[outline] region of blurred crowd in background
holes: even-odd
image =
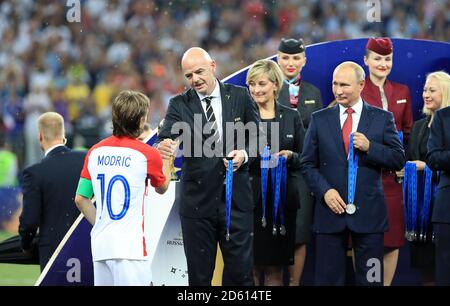
[[[66,120],[66,130],[69,146],[87,148],[112,132],[110,120],[110,100],[122,89],[140,90],[151,98],[150,127],[155,128],[163,117],[170,97],[184,90],[185,84],[180,68],[180,57],[187,48],[201,45],[218,61],[218,78],[223,78],[257,60],[275,54],[281,37],[302,37],[306,44],[335,40],[374,36],[385,36],[450,41],[450,0],[403,0],[381,1],[381,22],[367,22],[368,0],[220,0],[215,1],[199,0],[81,0],[81,22],[67,22],[67,1],[41,0],[0,1],[0,186],[17,185],[17,176],[24,167],[39,161],[43,155],[39,147],[36,120],[41,113],[52,110],[61,114]]]

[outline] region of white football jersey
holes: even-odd
[[[87,154],[81,176],[77,193],[88,198],[92,198],[92,190],[96,200],[96,219],[91,234],[92,257],[94,261],[113,259],[129,259],[144,260],[149,258],[144,233],[144,198],[147,194],[148,178],[152,187],[160,187],[165,181],[161,157],[158,151],[146,144],[131,138],[111,136],[92,147]]]

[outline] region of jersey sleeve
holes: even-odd
[[[80,175],[80,178],[76,192],[76,194],[80,195],[89,199],[93,197],[94,193],[90,174],[87,166],[88,166],[90,154],[90,150],[85,158],[84,164]]]
[[[153,187],[159,187],[163,185],[165,181],[165,176],[163,172],[163,162],[160,154],[156,149],[152,148],[151,149],[147,155],[147,174],[150,179],[150,182]]]

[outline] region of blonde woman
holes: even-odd
[[[449,106],[450,92],[450,76],[442,71],[430,73],[427,77],[423,90],[423,100],[424,104],[422,112],[427,116],[415,122],[410,135],[407,156],[408,161],[414,162],[419,173],[419,178],[423,176],[423,172],[426,166],[427,144],[429,138],[431,125],[436,111],[442,108]],[[411,267],[421,270],[422,282],[425,285],[430,285],[434,283],[434,267],[435,263],[434,256],[434,246],[432,242],[432,228],[430,221],[427,230],[426,241],[415,241],[411,242]],[[432,209],[433,203],[430,204]]]
[[[424,101],[426,105],[432,105],[441,101],[440,109],[434,112],[432,116],[429,139],[427,145],[427,156],[426,163],[432,170],[440,172],[439,183],[433,206],[432,215],[435,249],[435,261],[436,285],[450,285],[450,211],[449,207],[450,189],[450,106],[450,75],[444,72],[437,72],[429,75],[424,90]]]
[[[255,161],[250,168],[253,196],[255,204],[254,225],[254,279],[256,285],[260,285],[260,276],[264,273],[264,285],[275,286],[283,284],[282,270],[284,265],[292,265],[294,261],[294,250],[296,226],[296,213],[300,205],[300,201],[298,189],[300,173],[300,156],[302,149],[304,130],[300,116],[298,112],[277,103],[277,97],[282,85],[283,77],[281,70],[276,63],[270,60],[259,60],[253,64],[248,72],[246,82],[249,87],[250,94],[257,105],[262,122],[267,124],[267,143],[272,149],[271,153],[286,157],[286,178],[287,184],[285,205],[277,210],[278,218],[274,218],[274,206],[271,174],[268,175],[267,181],[266,204],[264,210],[262,202],[261,175],[260,161]],[[278,135],[271,135],[276,131],[275,126],[279,126]],[[286,228],[285,234],[280,228],[283,224]],[[262,220],[263,215],[267,221],[264,227]],[[276,228],[276,233],[272,233],[274,224]],[[273,138],[279,143],[270,143]],[[278,151],[273,150],[278,147]]]

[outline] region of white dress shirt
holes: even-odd
[[[205,116],[207,116],[206,109],[206,103],[204,99],[204,98],[208,96],[212,97],[211,102],[211,106],[212,106],[217,125],[220,139],[222,139],[223,132],[222,121],[222,102],[221,98],[220,87],[217,80],[215,82],[215,87],[213,91],[210,95],[203,95],[197,92],[197,94],[199,97]]]
[[[213,91],[210,95],[204,95],[200,93],[196,92],[201,102],[202,107],[205,115],[207,117],[206,107],[206,103],[203,99],[208,96],[212,97],[211,101],[211,105],[213,109],[214,114],[218,128],[219,136],[222,141],[222,137],[223,133],[222,120],[222,103],[219,82],[218,84],[217,78],[215,82],[215,87]],[[245,150],[241,150],[244,154],[244,163],[247,163],[248,159],[248,155],[246,151]]]
[[[358,127],[359,122],[360,120],[363,107],[363,102],[361,98],[360,98],[356,104],[351,107],[354,111],[352,114],[352,133],[356,132]],[[346,110],[347,108],[339,104],[340,124],[342,130],[342,128],[344,123],[347,118],[348,114],[347,115]]]

